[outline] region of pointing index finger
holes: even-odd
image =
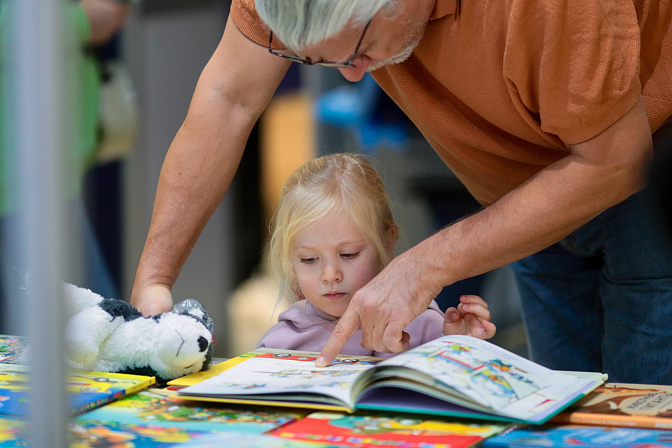
[[[361,321],[359,315],[355,312],[351,312],[346,310],[335,327],[329,339],[323,348],[316,362],[316,367],[325,367],[331,364],[332,362],[344,346],[350,337],[352,337],[361,326]]]

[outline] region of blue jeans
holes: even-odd
[[[604,212],[558,243],[536,254],[512,264],[519,288],[531,359],[550,368],[565,370],[599,371],[609,373],[609,381],[659,384],[672,384],[672,247],[668,230],[662,224],[658,208],[654,205],[650,192],[642,191]]]

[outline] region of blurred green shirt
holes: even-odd
[[[70,33],[67,41],[72,50],[69,61],[71,66],[67,67],[69,76],[67,81],[72,93],[70,109],[73,115],[73,130],[70,139],[70,150],[68,154],[69,172],[74,173],[66,183],[65,198],[71,198],[79,193],[84,172],[95,160],[98,130],[98,108],[100,96],[100,81],[99,64],[93,55],[86,52],[85,48],[90,36],[89,22],[82,8],[77,4],[67,4],[66,18],[67,22],[67,29]],[[3,1],[0,6],[0,218],[14,209],[10,182],[14,182],[16,174],[11,167],[15,152],[11,150],[11,140],[17,137],[11,135],[13,115],[10,104],[14,81],[8,76],[7,57],[7,26],[9,18],[7,3]],[[36,132],[41,124],[36,123]]]

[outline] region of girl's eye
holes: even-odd
[[[300,262],[303,263],[310,264],[314,263],[317,259],[318,258],[313,257],[311,258],[300,258]]]
[[[341,254],[341,258],[342,257],[346,259],[351,259],[356,258],[359,254],[361,252],[356,252],[352,253],[347,253]]]

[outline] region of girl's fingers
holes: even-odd
[[[448,322],[452,322],[456,321],[461,317],[461,313],[454,307],[453,307],[446,309],[444,321]]]
[[[483,339],[488,339],[492,337],[496,334],[496,328],[495,324],[487,320],[483,320],[481,323],[482,327],[482,335]]]
[[[489,310],[485,307],[484,307],[479,304],[460,304],[459,309],[460,313],[466,316],[466,315],[470,314],[474,315],[479,318],[479,321],[485,319],[490,320],[491,315]]]
[[[460,297],[460,302],[466,304],[475,304],[480,305],[485,308],[488,309],[488,305],[486,301],[479,296],[475,295],[464,295]]]

